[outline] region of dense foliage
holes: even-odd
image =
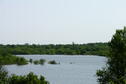
[[[107,66],[101,70],[98,70],[97,74],[99,83],[102,84],[126,84],[126,28],[125,26],[124,30],[117,30],[115,35],[113,37],[110,43],[109,42],[110,50],[109,49],[110,53],[108,59]]]
[[[59,54],[70,55],[94,55],[107,56],[108,52],[108,44],[106,43],[96,43],[80,44],[76,44],[72,43],[74,44],[65,44],[67,45],[63,44],[65,45],[61,44],[63,45],[60,44],[56,45],[52,44],[48,45],[38,45],[34,44],[30,45],[29,44],[19,45],[2,45],[1,43],[0,48],[0,52],[3,52],[1,51],[6,50],[6,52],[16,55],[19,54],[53,54],[51,55],[55,54]]]
[[[50,61],[49,60],[48,64],[59,64],[54,60]]]
[[[3,53],[5,54],[0,54],[0,65],[14,64],[21,65],[27,64],[27,60],[22,57],[18,57],[10,54],[7,54]]]
[[[32,61],[35,63],[33,64],[39,64],[44,65],[44,64],[46,60],[44,59],[41,59],[39,60]],[[32,63],[31,61],[30,63]],[[31,60],[31,59],[30,58],[30,60]]]
[[[49,84],[49,82],[45,80],[46,79],[42,76],[39,77],[31,72],[32,73],[28,73],[30,74],[24,76],[20,76],[12,75],[13,76],[9,78],[9,84]]]
[[[1,66],[0,67],[0,84],[49,84],[49,82],[45,80],[46,79],[42,76],[38,77],[38,76],[32,73],[32,72],[27,75],[21,76],[14,75],[10,76],[8,76],[8,74],[5,69]]]
[[[0,84],[8,84],[8,74],[7,76],[8,72],[0,65]]]

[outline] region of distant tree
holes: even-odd
[[[125,26],[123,30],[117,30],[115,35],[113,37],[111,41],[110,43],[109,41],[110,51],[109,49],[110,53],[108,59],[107,66],[101,70],[98,70],[97,72],[98,80],[100,84],[126,84],[126,28]]]
[[[21,55],[26,54],[24,55],[29,54],[53,54],[51,55],[55,54],[59,54],[72,55],[79,55],[77,54],[86,55],[101,55],[106,56],[108,52],[108,47],[107,43],[97,43],[81,44],[75,44],[74,42],[71,44],[56,44],[58,45],[51,44],[45,45],[33,44],[31,45],[27,43],[26,44],[18,45],[20,44],[14,45],[0,45],[0,55],[5,56],[7,56],[7,54],[19,55],[19,54]]]

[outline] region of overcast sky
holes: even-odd
[[[74,42],[77,43],[83,43],[102,42],[106,42],[110,41],[113,34],[115,33],[116,29],[122,29],[125,25],[126,27],[126,0],[0,0],[0,44],[18,44],[26,43],[47,44],[66,44]]]

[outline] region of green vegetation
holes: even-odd
[[[54,60],[47,62],[50,64],[56,64],[58,63]]]
[[[0,54],[0,65],[4,65],[11,64],[23,65],[27,64],[27,60],[22,57],[18,57],[10,54]]]
[[[39,64],[43,65],[45,61],[44,59],[40,59]]]
[[[31,59],[28,61],[31,63],[33,63],[33,60]]]
[[[40,64],[43,65],[45,65],[43,64],[47,61],[44,59],[39,59],[41,60],[36,60],[32,62],[36,65]],[[54,60],[50,60],[52,61],[48,61],[48,64],[59,64]],[[30,60],[31,60],[31,59],[30,58]]]
[[[39,63],[38,59],[37,61],[36,59],[34,62],[35,65],[38,65]]]
[[[27,60],[22,57],[18,57],[13,55],[9,53],[6,49],[2,48],[1,50],[0,48],[0,65],[14,64],[21,65],[27,64]]]
[[[108,50],[110,51],[108,59],[107,66],[101,70],[98,70],[97,72],[98,80],[100,84],[126,84],[126,28],[125,26],[123,30],[117,30],[116,33],[113,37],[111,41],[112,42],[109,42],[110,49]]]
[[[45,59],[39,59],[41,60],[36,60],[35,59],[34,64],[38,65],[36,64],[39,64],[43,65],[45,63]]]
[[[42,76],[38,77],[38,76],[32,73],[32,72],[27,75],[21,76],[11,75],[13,76],[8,76],[8,74],[5,69],[1,66],[0,67],[0,84],[49,84],[49,82],[45,80],[46,79]]]
[[[9,84],[7,83],[8,81],[8,74],[7,76],[8,72],[0,65],[0,84]]]
[[[96,74],[97,75],[99,84],[126,84],[126,28],[125,26],[123,30],[117,30],[115,35],[113,35],[112,40],[108,43],[98,43],[80,44],[75,44],[57,45],[51,45],[53,44],[47,45],[34,45],[36,44],[31,45],[27,44],[23,45],[0,45],[0,65],[10,64],[19,64],[17,65],[27,64],[27,62],[24,58],[11,55],[12,54],[16,55],[17,54],[56,54],[75,55],[94,55],[107,56],[108,59],[106,67],[105,66],[102,70],[98,70]],[[27,75],[23,76],[19,76],[13,75],[9,77],[8,76],[6,71],[0,66],[0,84],[49,84],[45,79],[43,76],[38,77],[38,76],[32,73],[30,73]],[[31,58],[29,61],[30,63],[39,64],[44,64],[45,60],[43,59],[33,61]],[[55,60],[54,60],[47,62],[50,64],[57,64]]]
[[[0,48],[0,52],[4,50],[7,50],[5,51],[14,55],[23,54],[49,54],[53,55],[55,54],[62,55],[60,54],[67,55],[92,55],[107,56],[108,54],[108,44],[106,43],[95,43],[81,44],[77,44],[71,43],[73,44],[60,45],[62,44],[52,45],[54,44],[46,45],[38,45],[34,44],[30,45],[31,44],[17,45],[2,45],[1,43]]]
[[[28,73],[30,74],[24,76],[20,76],[12,75],[13,76],[9,78],[9,84],[49,84],[49,82],[45,80],[46,79],[42,76],[39,77],[31,72],[32,73]]]

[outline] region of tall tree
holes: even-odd
[[[126,28],[125,26],[123,30],[117,30],[115,35],[113,35],[113,37],[111,41],[109,43],[110,50],[109,50],[110,52],[108,58],[107,66],[101,70],[98,70],[97,72],[98,80],[100,84],[126,84]]]

